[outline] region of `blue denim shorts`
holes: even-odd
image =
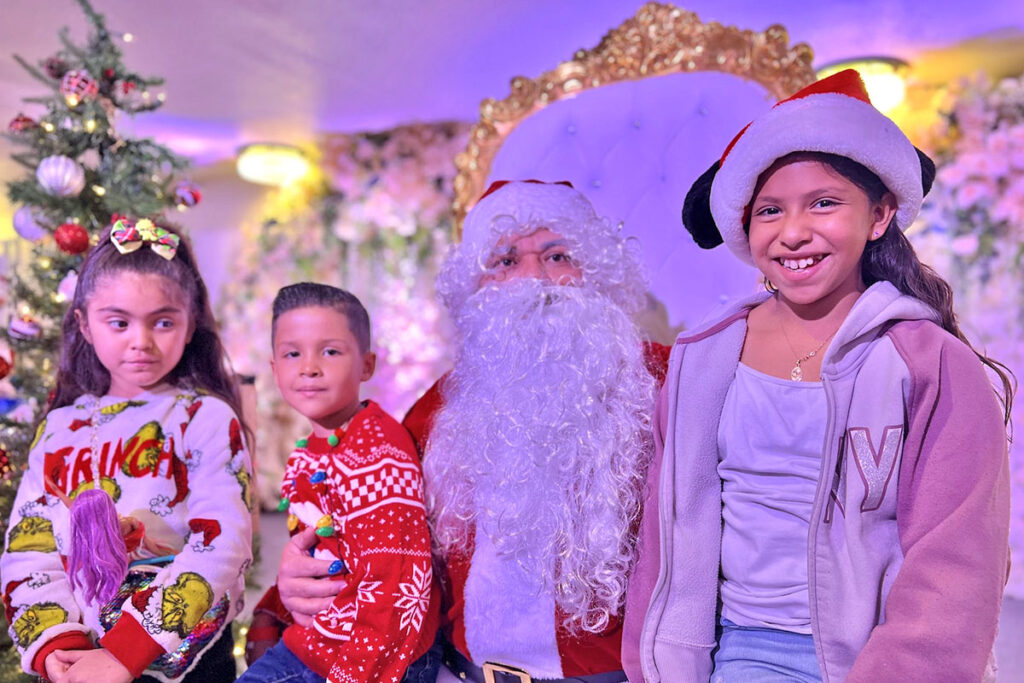
[[[710,683],[821,683],[822,679],[812,636],[764,627],[741,627],[725,619],[721,619],[718,636],[718,646],[713,656],[714,668]]]

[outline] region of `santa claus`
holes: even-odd
[[[438,279],[439,294],[451,315],[457,332],[455,365],[411,409],[405,420],[423,454],[426,495],[445,607],[444,660],[437,681],[580,681],[609,683],[625,681],[620,659],[621,621],[627,577],[633,563],[643,481],[652,450],[651,417],[658,383],[664,375],[669,348],[645,342],[631,316],[645,304],[645,273],[635,247],[615,225],[598,216],[590,202],[567,183],[496,182],[466,216],[462,239],[447,257]],[[298,536],[285,551],[278,582],[284,602],[298,619],[315,611],[326,589],[307,578],[317,571],[314,559],[302,555]]]
[[[568,184],[528,182],[495,183],[467,215],[461,243],[450,254],[438,279],[439,294],[455,322],[457,347],[454,367],[412,408],[405,422],[422,448],[428,508],[446,601],[448,651],[439,681],[449,680],[448,673],[483,682],[487,673],[519,670],[538,680],[622,681],[620,620],[627,578],[635,554],[634,529],[640,510],[641,488],[651,449],[650,422],[657,377],[663,374],[668,348],[646,344],[631,317],[645,302],[644,272],[634,247],[614,225],[598,216],[590,202]]]

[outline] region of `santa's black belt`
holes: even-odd
[[[457,651],[450,649],[445,654],[444,663],[451,671],[462,679],[479,683],[622,683],[627,680],[625,673],[621,671],[607,672],[567,678],[552,679],[531,677],[528,672],[511,666],[490,662],[486,663],[483,667],[478,667]]]

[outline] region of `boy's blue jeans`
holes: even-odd
[[[718,647],[713,655],[714,667],[710,683],[820,683],[822,679],[814,647],[813,636],[769,628],[739,626],[722,618],[718,640]]]
[[[238,680],[241,683],[325,683],[325,679],[319,676],[310,669],[284,645],[283,641],[279,641],[247,669]],[[430,650],[410,666],[403,679],[403,683],[434,683],[441,661],[441,645],[439,639]]]
[[[268,650],[247,669],[238,680],[241,683],[325,683],[325,678],[319,676],[311,670],[295,655],[286,647],[283,641],[279,642]]]

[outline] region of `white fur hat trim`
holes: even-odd
[[[492,249],[501,236],[493,231],[494,220],[502,216],[509,216],[519,225],[536,225],[540,227],[549,222],[562,222],[581,224],[596,218],[595,209],[587,198],[575,189],[564,184],[530,181],[511,181],[480,199],[469,211],[464,221],[462,239],[464,248],[470,248],[475,252]]]
[[[753,263],[743,224],[744,211],[750,203],[758,177],[778,159],[792,152],[806,151],[831,153],[853,159],[877,174],[897,200],[897,223],[902,230],[908,228],[918,215],[923,199],[922,170],[916,149],[900,129],[889,119],[868,103],[851,96],[833,93],[820,93],[780,103],[746,129],[725,158],[713,181],[710,196],[711,212],[726,244],[743,262]]]

